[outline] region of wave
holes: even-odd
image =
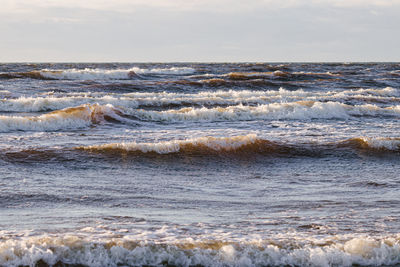
[[[95,123],[100,123],[106,120],[118,120],[122,119],[119,115],[120,111],[111,105],[102,105],[94,104],[92,105],[83,105],[76,107],[68,108],[52,112],[38,116],[0,116],[0,132],[21,131],[52,131],[83,128],[91,125]]]
[[[267,140],[259,137],[255,134],[247,134],[249,135],[226,137],[210,137],[210,136],[179,140],[164,141],[152,143],[139,143],[135,142],[127,143],[115,143],[78,147],[75,149],[96,152],[126,152],[134,154],[177,154],[175,153],[184,154],[209,155],[213,154],[220,155],[248,155],[253,154],[291,156],[322,156],[325,154],[330,155],[333,153],[343,154],[343,148],[351,149],[357,151],[374,153],[375,152],[400,152],[400,138],[380,137],[364,137],[350,138],[343,141],[324,143],[304,143],[294,144],[287,140],[282,142]]]
[[[223,137],[202,137],[191,139],[166,141],[154,143],[138,143],[134,142],[130,143],[117,143],[98,145],[77,147],[77,149],[95,152],[126,152],[143,154],[141,153],[171,154],[175,153],[188,154],[225,154],[262,153],[289,153],[289,148],[270,141],[257,138],[257,135],[251,134],[245,136]]]
[[[343,142],[341,145],[346,146],[354,147],[359,149],[373,151],[380,151],[382,152],[387,151],[400,152],[400,138],[380,137],[360,137],[356,138],[352,138]]]
[[[216,239],[200,240],[195,236],[188,236],[186,240],[165,241],[134,239],[127,237],[105,237],[96,239],[74,234],[59,235],[45,235],[29,237],[23,236],[18,238],[5,237],[0,240],[0,265],[5,266],[144,266],[302,266],[392,266],[400,263],[400,244],[398,235],[379,237],[357,236],[344,238],[340,236],[323,239],[312,238],[304,239],[298,237],[291,239],[258,239],[243,241]]]
[[[118,105],[130,108],[135,108],[139,107],[139,102],[146,102],[146,98],[141,101],[130,97],[115,95],[99,95],[99,96],[88,94],[75,94],[77,95],[55,97],[57,96],[35,97],[27,97],[23,96],[15,99],[0,99],[0,111],[5,112],[36,112],[57,110],[82,105],[97,105],[95,104],[104,105]],[[155,102],[154,98],[152,102]]]
[[[60,109],[77,105],[98,103],[103,104],[111,104],[131,108],[136,108],[140,106],[160,107],[174,105],[229,105],[242,103],[255,104],[260,104],[267,103],[290,97],[299,98],[313,95],[302,90],[294,91],[289,91],[281,88],[279,91],[272,90],[266,91],[252,91],[248,90],[236,91],[232,90],[211,92],[207,91],[194,94],[159,92],[161,93],[138,93],[116,94],[90,93],[73,93],[60,96],[56,96],[50,93],[48,96],[28,97],[23,96],[18,98],[0,99],[0,111],[7,112],[34,112]]]
[[[269,78],[273,77],[275,72],[233,72],[229,73],[221,75],[223,77],[228,77],[229,79],[236,80],[241,80],[256,79]],[[277,75],[275,76],[278,76],[284,73],[285,72],[277,71]]]
[[[23,150],[13,147],[7,147],[0,150],[0,158],[6,161],[23,163],[36,162],[50,162],[57,163],[82,158],[81,152],[87,152],[94,153],[95,158],[102,157],[127,156],[127,155],[148,157],[161,156],[172,157],[177,159],[181,156],[210,157],[210,156],[221,157],[229,159],[252,158],[260,156],[265,157],[275,157],[279,158],[292,157],[317,157],[346,156],[353,157],[359,154],[370,156],[397,155],[400,151],[400,138],[378,137],[355,137],[344,140],[318,143],[314,142],[293,142],[293,140],[270,140],[260,137],[255,134],[247,134],[249,135],[221,137],[206,136],[186,139],[175,139],[166,141],[152,142],[129,142],[98,144],[88,146],[44,148],[31,148]]]
[[[310,78],[327,78],[340,76],[341,75],[329,72],[290,72],[278,70],[269,72],[232,72],[224,74],[219,75],[215,74],[208,74],[208,78],[209,77],[226,77],[232,80],[239,80],[262,79],[272,79],[276,78],[285,79],[291,78],[295,79]],[[194,76],[197,77],[207,77],[207,76],[203,75],[201,76]]]
[[[371,88],[365,89],[361,88],[356,90],[346,90],[337,93],[338,95],[342,94],[347,95],[367,95],[382,96],[395,97],[400,96],[400,91],[394,88],[390,87],[385,87],[387,88],[379,89],[375,89]]]
[[[191,107],[174,110],[174,109],[163,111],[156,111],[139,109],[131,110],[127,110],[128,115],[133,116],[142,120],[166,122],[199,121],[234,121],[257,120],[270,120],[293,119],[305,120],[312,119],[349,119],[355,116],[399,116],[400,112],[400,106],[396,106],[383,108],[372,104],[358,105],[351,105],[330,101],[326,102],[312,101],[298,101],[289,103],[275,103],[252,106],[238,105],[225,107],[205,108],[195,108]]]
[[[42,75],[40,71],[31,71],[27,72],[16,72],[4,73],[0,73],[0,79],[12,79],[27,78],[45,80],[52,80],[53,78]]]
[[[107,120],[112,120],[122,122],[144,121],[153,122],[192,122],[203,121],[207,122],[222,121],[276,120],[284,119],[289,120],[334,119],[349,119],[362,116],[379,117],[383,116],[398,117],[400,113],[400,106],[380,107],[372,104],[358,105],[350,105],[337,102],[299,101],[288,103],[275,103],[252,106],[242,104],[223,107],[219,106],[210,108],[204,107],[197,108],[190,107],[160,111],[153,110],[137,109],[138,102],[127,99],[110,98],[106,97],[102,104],[96,103],[85,104],[75,107],[66,108],[38,116],[0,116],[0,132],[17,131],[47,131],[78,128],[86,127],[94,123],[98,123]],[[47,101],[40,102],[36,105],[20,106],[19,112],[22,109],[32,111],[33,108],[39,109],[57,107],[77,102],[70,99],[58,99],[52,103]],[[178,105],[183,105],[182,101],[177,101]],[[87,102],[87,99],[81,99],[82,102]],[[173,104],[167,100],[169,106]],[[113,102],[116,106],[108,103]],[[8,106],[8,110],[13,109]]]
[[[395,70],[388,72],[389,75],[396,76],[400,76],[400,70]]]
[[[144,69],[135,67],[128,69],[115,69],[111,70],[99,69],[92,69],[88,68],[82,69],[55,70],[51,70],[45,69],[40,71],[41,75],[47,78],[58,79],[75,79],[84,80],[107,79],[128,79],[137,78],[139,74],[171,75],[177,75],[190,74],[196,71],[192,68],[186,67],[156,68],[150,69]]]
[[[260,91],[251,91],[247,90],[239,91],[227,90],[229,91],[201,92],[194,94],[186,93],[170,93],[166,92],[156,93],[138,93],[116,94],[90,93],[75,93],[59,96],[51,94],[47,96],[27,97],[23,96],[18,98],[0,99],[0,111],[5,112],[33,112],[55,110],[85,104],[92,104],[96,103],[117,105],[129,108],[136,108],[141,106],[152,107],[159,107],[175,105],[228,105],[244,103],[247,104],[264,104],[273,101],[278,101],[283,98],[291,97],[297,99],[313,95],[302,90],[294,91],[290,91],[283,89],[276,91],[272,90],[264,92]]]
[[[256,91],[250,90],[228,90],[204,91],[197,93],[144,92],[139,92],[123,94],[107,93],[72,93],[59,95],[52,93],[46,96],[10,98],[0,99],[0,111],[5,112],[34,112],[54,110],[85,104],[93,104],[98,103],[102,105],[109,104],[116,105],[128,108],[149,107],[192,106],[201,106],[236,105],[240,104],[255,105],[263,105],[275,102],[286,102],[302,100],[309,101],[330,101],[328,100],[341,101],[356,100],[369,102],[390,103],[400,102],[400,95],[399,91],[393,88],[388,87],[383,89],[364,89],[339,91],[317,92],[298,90],[292,91],[281,88],[278,90]],[[5,95],[9,97],[9,92],[4,90]]]
[[[209,155],[239,156],[248,155],[289,156],[315,156],[332,155],[332,153],[344,154],[344,148],[356,151],[373,153],[385,151],[396,152],[400,152],[400,138],[386,138],[382,137],[378,138],[364,137],[352,138],[342,141],[330,143],[302,143],[296,144],[290,143],[290,140],[282,141],[272,141],[259,137],[255,134],[247,134],[249,135],[225,137],[212,137],[208,136],[189,139],[164,141],[152,143],[139,143],[135,142],[125,143],[115,143],[76,147],[75,149],[93,152],[105,153],[109,153],[154,154]]]
[[[145,75],[149,74],[158,75],[181,75],[194,73],[195,69],[188,67],[155,68],[150,69],[135,67],[127,69],[96,69],[91,68],[79,69],[45,69],[26,72],[0,73],[0,79],[26,78],[39,79],[51,79],[58,80],[62,79],[71,80],[78,80],[115,79],[119,80],[130,79],[134,79],[140,77],[137,75]]]

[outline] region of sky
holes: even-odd
[[[0,0],[0,62],[239,62],[346,62],[385,61],[396,62],[400,61],[400,0],[202,0]]]

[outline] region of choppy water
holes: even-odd
[[[0,266],[171,266],[347,266],[358,265],[375,266],[400,264],[400,193],[400,123],[400,63],[340,64],[133,64],[0,64]]]

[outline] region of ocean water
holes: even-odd
[[[399,266],[400,259],[400,63],[310,63],[164,64],[115,63],[93,64],[71,63],[67,64],[0,64],[0,266]]]

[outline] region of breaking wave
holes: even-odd
[[[91,104],[98,103],[102,105],[109,104],[116,105],[128,108],[149,107],[190,106],[215,106],[222,105],[229,106],[241,104],[254,105],[264,105],[274,103],[280,104],[299,100],[324,102],[329,101],[341,101],[354,100],[384,103],[391,103],[400,102],[399,91],[393,88],[388,87],[383,89],[362,89],[354,90],[319,92],[307,92],[303,90],[298,90],[292,91],[281,88],[278,90],[256,91],[248,90],[231,90],[205,91],[197,93],[146,92],[139,92],[122,94],[104,93],[74,93],[59,95],[50,93],[49,95],[45,96],[10,98],[0,99],[0,111],[5,112],[33,112],[55,110],[85,104]]]
[[[92,105],[83,105],[76,107],[63,109],[38,116],[0,116],[0,132],[19,131],[52,131],[83,128],[95,123],[100,123],[106,120],[118,120],[122,118],[118,115],[119,111],[111,105],[102,105],[94,104]]]
[[[21,98],[14,100],[8,100],[0,102],[0,108],[19,112],[36,111],[56,109],[56,111],[37,116],[0,116],[0,132],[20,130],[25,131],[45,131],[80,128],[109,119],[124,122],[135,120],[154,122],[191,122],[204,121],[208,122],[219,121],[279,120],[283,119],[292,120],[327,119],[350,119],[363,116],[376,117],[384,116],[395,117],[400,116],[400,106],[380,107],[372,104],[356,105],[349,105],[338,102],[300,101],[285,103],[276,103],[252,105],[242,105],[244,104],[212,107],[189,107],[163,110],[137,109],[141,105],[160,106],[164,100],[167,107],[175,103],[179,106],[184,103],[185,99],[165,99],[161,101],[157,100],[144,99],[115,98],[108,96],[97,98],[34,98]],[[60,109],[64,106],[68,106],[72,104],[81,104],[80,106]],[[214,101],[226,102],[230,101],[221,99]],[[211,100],[203,99],[204,103]]]
[[[400,152],[400,138],[378,137],[372,138],[374,137],[360,137],[356,138],[352,138],[342,143],[342,145],[347,146],[351,146],[360,149],[372,151],[382,151],[380,152],[389,151]]]
[[[56,110],[82,105],[94,105],[96,104],[105,105],[109,104],[114,105],[118,105],[131,108],[135,108],[138,107],[141,99],[136,99],[129,97],[122,96],[104,95],[99,96],[87,94],[77,94],[79,95],[63,96],[57,97],[53,96],[39,97],[27,97],[23,96],[15,99],[4,99],[0,100],[0,111],[5,112],[36,112]],[[147,101],[144,98],[143,101]]]
[[[191,107],[174,110],[158,111],[145,110],[141,109],[126,111],[131,115],[136,117],[142,120],[171,122],[188,121],[233,121],[256,120],[260,119],[263,120],[298,119],[302,120],[313,119],[349,119],[353,116],[398,116],[400,113],[400,106],[396,106],[383,108],[372,104],[358,105],[351,105],[330,101],[326,102],[310,101],[299,101],[290,103],[274,103],[255,106],[236,105],[234,106],[209,108],[195,108]]]
[[[278,92],[273,90],[263,92],[261,91],[251,91],[247,90],[239,91],[227,90],[229,91],[201,92],[193,94],[160,92],[162,93],[138,93],[116,94],[77,93],[67,95],[57,96],[51,94],[47,96],[29,97],[22,96],[18,98],[0,99],[0,111],[7,112],[35,112],[40,111],[55,110],[78,105],[96,103],[117,105],[129,108],[136,108],[140,106],[159,107],[175,105],[231,105],[243,103],[248,104],[264,104],[280,100],[290,98],[297,99],[313,95],[300,90],[296,91],[289,91],[281,88]]]
[[[135,239],[128,236],[122,237],[105,237],[96,239],[74,234],[67,235],[48,235],[14,238],[3,238],[0,242],[0,265],[5,266],[128,266],[287,266],[384,266],[400,264],[400,244],[398,235],[379,237],[357,236],[350,237],[338,236],[331,238],[311,238],[303,239],[299,237],[288,239],[258,239],[243,241],[226,239],[216,239],[212,236],[207,239],[200,239],[195,236],[189,236],[184,240],[166,241]],[[159,232],[153,233],[158,236]]]

